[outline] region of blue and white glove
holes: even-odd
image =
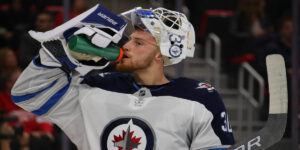
[[[126,21],[111,12],[98,4],[72,19],[61,25],[57,27],[52,30],[45,32],[41,32],[29,31],[30,36],[40,42],[41,42],[43,50],[40,53],[41,61],[42,65],[56,67],[61,67],[65,72],[69,73],[75,69],[79,68],[86,65],[81,64],[79,61],[73,58],[66,46],[68,42],[73,35],[83,35],[90,39],[91,43],[101,48],[105,48],[111,43],[119,43],[123,36],[123,33],[127,25]],[[100,66],[96,67],[96,69],[101,69],[108,65],[108,61]],[[55,61],[51,61],[45,57],[50,57]],[[54,62],[60,63],[58,64]],[[49,61],[42,61],[47,60]]]
[[[41,42],[53,39],[60,38],[64,38],[67,42],[71,37],[73,35],[84,34],[91,38],[91,42],[97,46],[104,48],[108,46],[111,42],[118,43],[120,40],[127,24],[124,20],[103,7],[99,3],[93,7],[72,19],[61,25],[52,30],[45,32],[41,32],[29,31],[29,34],[35,39]]]

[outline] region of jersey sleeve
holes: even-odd
[[[211,85],[206,85],[205,84],[206,88],[202,89],[203,94],[201,94],[202,103],[204,104],[207,109],[211,112],[213,116],[213,121],[212,119],[211,125],[213,128],[215,133],[219,138],[223,146],[224,145],[233,145],[234,143],[234,138],[232,130],[227,112],[224,104],[221,97],[220,96],[214,87],[209,86]]]
[[[73,76],[68,74],[59,67],[59,63],[47,56],[47,54],[41,48],[40,55],[35,58],[23,72],[14,85],[11,93],[14,103],[26,110],[35,114],[41,116],[58,125],[68,136],[73,142],[78,144],[77,147],[79,148],[85,144],[83,139],[84,135],[84,127],[83,120],[79,104],[78,95],[79,77],[75,75]],[[48,66],[43,65],[42,61],[47,61]]]
[[[198,149],[211,149],[209,150],[218,149],[224,149],[229,147],[229,146],[234,144],[234,139],[226,110],[221,98],[216,90],[213,87],[202,89],[200,96],[201,102],[197,104],[203,104],[206,111],[200,112],[201,108],[199,106],[195,108],[194,120],[193,121],[194,127],[193,129],[196,134],[192,142],[191,148]]]
[[[191,150],[195,150],[213,148],[220,148],[222,144],[219,138],[215,133],[212,126],[211,125],[212,119],[213,121],[213,116],[211,112],[206,109],[205,106],[199,103],[195,102],[194,108],[194,111],[192,123],[192,140],[190,148]]]

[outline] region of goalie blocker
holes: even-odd
[[[123,55],[123,51],[118,47],[122,47],[128,40],[129,35],[134,31],[134,27],[130,25],[123,19],[98,4],[92,8],[50,31],[44,32],[29,31],[30,36],[40,42],[41,42],[43,48],[40,52],[41,64],[48,67],[61,67],[65,72],[69,73],[75,69],[83,75],[94,69],[104,69],[109,63],[109,61],[119,61]],[[59,45],[52,49],[48,49],[55,46],[52,44],[57,44]],[[42,59],[49,56],[53,59]],[[83,50],[82,46],[87,46]],[[81,43],[85,45],[77,45]],[[68,49],[67,43],[70,45]],[[82,37],[79,40],[78,36]],[[70,48],[75,51],[70,51]],[[88,61],[90,63],[84,63]]]

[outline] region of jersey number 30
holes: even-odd
[[[227,113],[226,112],[222,112],[221,115],[222,120],[224,120],[224,124],[221,126],[223,131],[226,132],[230,132],[231,134],[232,130],[231,125],[230,125]]]

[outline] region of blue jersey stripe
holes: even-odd
[[[69,88],[71,81],[70,82],[71,78],[70,76],[68,79],[69,83],[57,92],[43,105],[38,109],[31,112],[33,113],[40,116],[41,115],[42,115],[48,112],[60,99],[67,91]]]
[[[20,96],[13,96],[13,95],[11,96],[14,103],[17,103],[25,101],[30,99],[46,90],[52,87],[56,84],[57,80],[56,80],[47,87],[41,90],[34,93],[29,94]]]

